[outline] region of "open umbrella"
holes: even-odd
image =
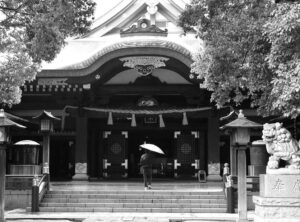
[[[29,146],[27,145],[31,146],[29,145],[34,146],[40,146],[40,144],[32,140],[21,140],[23,141],[19,141],[14,144],[15,145],[26,145]]]
[[[153,144],[145,143],[139,146],[142,147],[140,148],[146,149],[150,151],[162,154],[164,154],[164,152],[157,146]]]

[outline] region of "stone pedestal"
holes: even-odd
[[[87,174],[87,163],[76,163],[75,166],[75,175],[71,178],[74,180],[88,180],[89,178]]]
[[[207,180],[210,181],[221,181],[222,179],[222,177],[220,175],[220,163],[209,163],[208,166],[208,173]]]
[[[254,221],[257,222],[300,222],[300,174],[292,175],[278,175],[268,174],[266,175],[260,175],[260,196],[254,196],[253,199],[255,206],[255,214]]]

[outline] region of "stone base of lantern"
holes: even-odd
[[[254,221],[257,222],[296,222],[300,222],[300,174],[292,175],[288,175],[269,174],[265,175],[260,175],[260,196],[253,196],[253,201],[255,205],[255,214]]]

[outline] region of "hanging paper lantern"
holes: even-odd
[[[162,114],[159,114],[159,127],[161,128],[165,127],[165,124],[163,119]]]
[[[136,121],[135,114],[132,114],[131,125],[132,127],[136,127]]]
[[[188,121],[186,112],[183,112],[183,116],[182,125],[188,125]]]
[[[107,125],[113,125],[113,123],[112,112],[109,112],[108,121],[107,120]]]

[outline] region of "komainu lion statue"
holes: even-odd
[[[271,155],[268,162],[267,167],[267,173],[273,174],[280,173],[285,173],[289,174],[300,173],[300,147],[297,141],[293,139],[291,134],[288,130],[283,127],[281,123],[267,124],[269,123],[263,125],[263,134],[262,138],[265,142],[267,151]],[[286,162],[286,165],[284,169],[279,169],[279,164],[280,158]],[[281,172],[276,172],[279,171]]]

